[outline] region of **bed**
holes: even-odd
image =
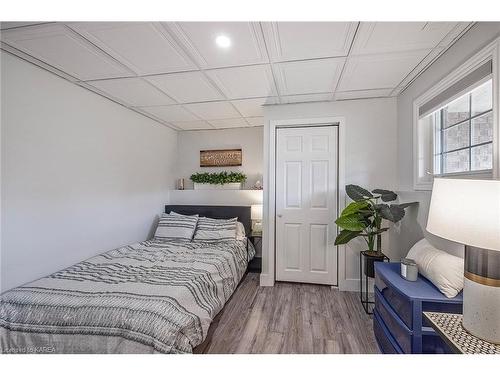
[[[2,293],[0,301],[0,348],[3,353],[190,353],[205,340],[212,321],[222,309],[237,287],[254,252],[248,241],[244,238],[216,242],[194,241],[190,242],[168,241],[154,239],[126,246],[103,253],[48,276]],[[243,223],[247,235],[250,230],[250,207],[236,206],[165,206],[165,212],[173,211],[186,215],[196,214],[214,218],[236,218]]]

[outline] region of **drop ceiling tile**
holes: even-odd
[[[152,85],[140,78],[124,78],[122,79],[115,79],[94,81],[86,82],[90,85],[112,97],[131,106],[146,106],[163,105],[176,104],[173,100]]]
[[[242,118],[235,118],[231,119],[226,119],[210,120],[209,123],[216,128],[220,129],[225,128],[234,128],[243,127],[247,127],[250,125]]]
[[[264,117],[247,117],[245,119],[250,126],[264,126]]]
[[[177,122],[186,121],[195,121],[200,119],[188,111],[180,105],[172,105],[170,106],[156,106],[140,107],[140,109],[162,120],[173,123]]]
[[[182,130],[197,130],[207,129],[211,129],[215,128],[208,123],[209,122],[203,121],[190,121],[186,122],[175,122],[172,124]]]
[[[319,94],[313,94],[295,95],[281,96],[281,103],[284,104],[300,103],[305,102],[310,102],[329,101],[333,100],[333,93],[323,93]]]
[[[461,35],[469,30],[475,23],[476,22],[453,22],[454,26],[452,30],[440,41],[439,46],[442,47],[448,47],[454,43]]]
[[[180,103],[187,103],[220,100],[225,98],[223,96],[219,91],[206,77],[202,72],[197,71],[195,72],[177,73],[145,77],[145,79],[166,93]]]
[[[165,126],[169,127],[175,130],[178,130],[173,124],[166,121],[144,110],[143,107],[130,107],[128,108],[134,111],[160,123]],[[78,84],[83,85],[87,85],[85,82],[81,83],[81,82]]]
[[[62,24],[52,23],[35,26],[7,30],[2,32],[1,39],[8,44],[64,72],[81,80],[86,80],[130,76],[134,74],[118,63],[80,36]]]
[[[163,27],[160,23],[149,22],[80,22],[68,24],[69,26],[101,48],[139,75],[194,70],[198,68]]]
[[[55,74],[63,78],[72,82],[83,82],[75,77],[70,75],[65,72],[34,57],[2,41],[0,43],[0,48],[5,51],[10,53],[13,55],[18,57],[39,67]]]
[[[396,95],[423,71],[435,60],[443,53],[445,52],[446,48],[442,46],[438,46],[430,51],[416,66],[399,84],[399,85],[391,94],[391,96],[394,96],[396,91]]]
[[[202,68],[212,68],[243,65],[264,63],[268,61],[265,45],[259,24],[254,22],[179,22],[175,23],[165,23],[166,27],[176,36]],[[218,47],[215,41],[217,37],[222,35],[228,37],[231,41],[231,45],[227,48]]]
[[[264,22],[262,24],[267,47],[268,46],[270,57],[272,61],[285,61],[318,58],[347,56],[351,44],[357,27],[357,22]]]
[[[278,81],[278,86],[280,91],[280,95],[309,94],[314,93],[326,93],[334,91],[346,58],[332,58],[330,59],[311,60],[292,62],[278,63],[274,65],[275,75]]]
[[[49,23],[44,21],[32,22],[14,22],[8,21],[6,22],[0,22],[0,29],[3,30],[14,28],[37,25],[47,23]]]
[[[406,52],[376,55],[372,55],[351,57],[348,60],[339,86],[338,91],[347,91],[372,89],[395,88],[420,62],[431,50],[419,50]]]
[[[219,102],[210,102],[200,103],[186,104],[185,107],[190,111],[195,114],[199,117],[205,120],[225,119],[236,118],[241,116],[236,109],[232,106],[230,102],[221,101]]]
[[[362,22],[358,30],[352,50],[351,54],[369,54],[426,49],[430,49],[438,45],[441,40],[456,26],[457,22]]]
[[[362,90],[350,91],[338,92],[334,94],[335,100],[363,99],[364,98],[389,97],[391,95],[392,89],[373,89],[371,90]]]
[[[236,108],[242,116],[247,117],[256,117],[263,116],[263,110],[262,106],[268,103],[268,98],[255,98],[251,99],[246,99],[236,100],[230,101]]]
[[[206,73],[222,91],[228,99],[241,99],[245,98],[275,96],[277,95],[271,70],[269,65],[254,65],[252,66],[227,68],[223,69],[208,70]]]

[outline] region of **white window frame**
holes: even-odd
[[[488,60],[492,60],[492,67],[493,111],[493,166],[491,171],[471,171],[444,175],[447,177],[466,177],[486,179],[496,178],[500,178],[500,133],[499,116],[500,102],[499,87],[500,68],[499,64],[500,58],[500,38],[497,39],[485,47],[471,58],[449,74],[430,89],[414,100],[413,105],[413,186],[414,190],[432,190],[433,178],[434,178],[433,169],[427,172],[432,176],[428,179],[421,179],[419,176],[419,156],[418,152],[419,146],[424,142],[431,145],[434,150],[432,131],[430,136],[431,138],[420,139],[418,130],[419,122],[419,108],[424,104],[472,72]],[[456,98],[471,90],[475,85],[460,93],[450,99]],[[434,166],[433,154],[425,156],[430,158],[430,165]]]

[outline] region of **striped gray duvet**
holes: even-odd
[[[34,282],[8,291],[0,296],[0,348],[3,353],[28,353],[38,352],[61,353],[189,353],[205,339],[210,323],[233,293],[246,269],[247,259],[246,240],[234,240],[215,242],[179,242],[151,240],[113,250],[94,257]]]

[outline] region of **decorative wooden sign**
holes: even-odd
[[[200,167],[215,167],[238,166],[242,166],[242,149],[228,149],[226,150],[204,150],[200,151]]]

